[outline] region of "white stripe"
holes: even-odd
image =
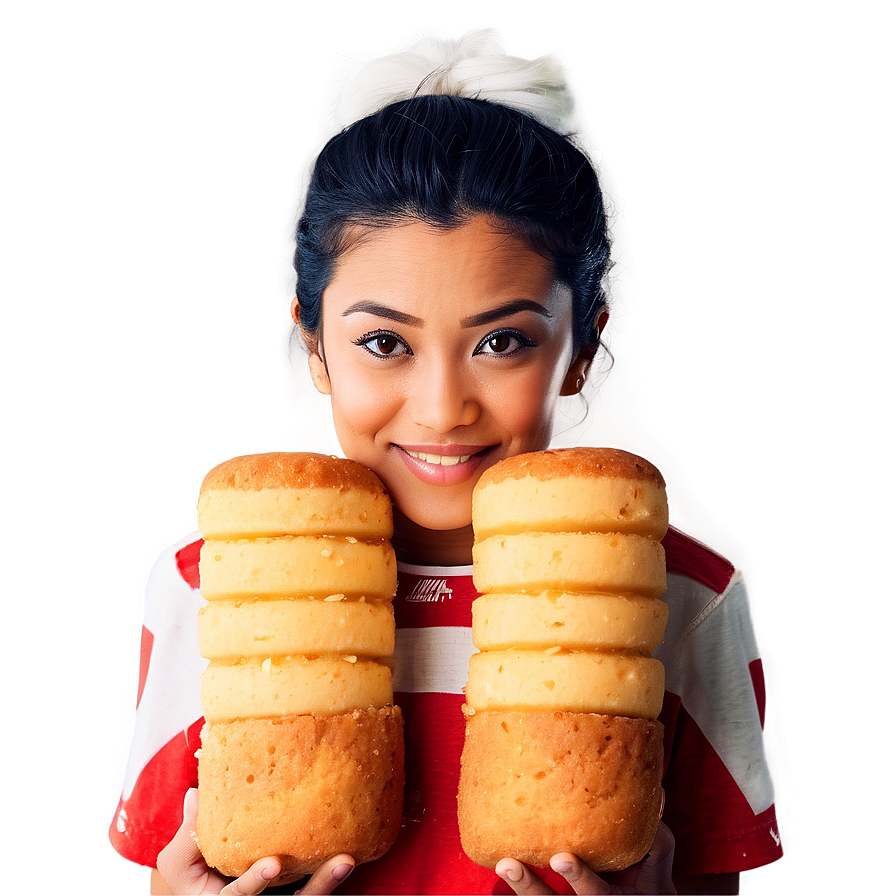
[[[134,734],[123,787],[123,798],[129,798],[139,775],[155,754],[174,737],[185,732],[202,714],[200,699],[200,677],[208,662],[200,656],[198,645],[198,610],[204,603],[198,590],[192,589],[182,577],[177,567],[176,552],[196,539],[196,534],[165,550],[152,570],[146,593],[145,624],[154,638],[149,666],[142,698],[136,716]]]
[[[746,593],[742,578],[738,572],[722,595],[715,595],[711,589],[680,576],[670,575],[665,598],[676,615],[670,617],[664,642],[654,655],[664,663],[666,674],[666,689],[680,697],[683,705],[697,724],[739,786],[754,812],[758,815],[773,803],[772,783],[763,752],[762,731],[749,665],[759,654],[749,615]]]
[[[462,694],[467,681],[469,660],[474,651],[470,627],[437,627],[396,629],[395,666],[393,678],[393,690],[397,692],[414,693],[439,693]]]
[[[397,564],[398,572],[433,578],[446,578],[468,576],[472,576],[473,572],[473,565],[453,566],[435,566],[415,565],[399,561]]]
[[[728,588],[723,593],[715,595],[712,599],[691,622],[685,632],[684,637],[690,636],[712,613],[721,603],[727,593]]]

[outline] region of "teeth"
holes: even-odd
[[[473,455],[451,456],[447,456],[410,451],[407,451],[409,455],[432,465],[453,466],[467,461]]]

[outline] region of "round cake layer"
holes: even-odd
[[[472,602],[472,643],[481,650],[501,650],[515,647],[546,648],[557,646],[568,649],[616,649],[652,653],[662,641],[668,613],[668,605],[656,598],[599,594],[573,594],[558,592],[546,592],[541,594],[521,595],[494,594],[481,596]]]
[[[300,716],[271,720],[247,720],[205,725],[199,760],[199,812],[195,834],[206,862],[231,877],[240,876],[261,856],[278,855],[282,861],[282,874],[272,885],[287,883],[315,870],[328,857],[345,851],[359,863],[381,857],[394,841],[400,828],[403,793],[403,734],[401,711],[393,706],[326,717]]]
[[[202,485],[197,509],[200,531],[205,538],[232,540],[244,537],[276,536],[286,534],[349,535],[363,539],[390,538],[392,533],[391,502],[381,482],[370,470],[354,461],[320,454],[279,452],[238,457],[222,463],[208,473]]]
[[[662,805],[663,725],[654,721],[584,713],[484,712],[468,717],[461,765],[458,810],[462,847],[472,860],[491,869],[502,857],[511,856],[535,867],[547,867],[553,854],[569,851],[583,859],[597,872],[620,870],[642,859],[653,842]]]
[[[498,535],[476,542],[473,547],[474,582],[480,593],[512,593],[520,591],[534,593],[549,590],[613,593],[631,593],[658,598],[666,589],[665,555],[662,545],[657,541],[639,535],[525,532],[513,535]]]
[[[275,657],[262,659],[249,658],[230,664],[211,661],[201,678],[201,705],[206,721],[216,722],[250,718],[273,718],[291,715],[331,715],[349,712],[356,709],[380,708],[392,702],[392,681],[389,667],[376,662],[360,660],[350,655],[344,658]]]
[[[625,450],[607,447],[577,447],[550,449],[520,454],[507,458],[488,468],[479,480],[484,486],[495,484],[507,479],[518,479],[528,475],[546,478],[555,477],[596,476],[608,478],[627,478],[651,483],[664,488],[665,483],[659,470],[646,459]]]
[[[205,541],[200,551],[200,578],[202,595],[208,600],[250,598],[258,596],[279,597],[343,594],[350,597],[363,596],[373,600],[392,598],[396,588],[396,568],[394,550],[386,541],[364,542],[353,538],[297,536],[234,541]]]
[[[468,681],[465,690],[467,707],[475,712],[486,711],[533,710],[603,713],[655,720],[661,710],[664,693],[664,671],[662,663],[650,657],[582,651],[566,652],[562,651],[508,650],[477,653],[470,658]]]
[[[391,601],[377,602],[300,598],[289,600],[213,601],[199,611],[199,652],[207,659],[235,659],[241,656],[264,657],[282,655],[356,655],[368,657],[389,657],[394,651],[394,617]]]
[[[473,526],[478,540],[498,534],[512,534],[525,531],[627,533],[662,538],[668,527],[668,508],[664,481],[658,470],[646,460],[624,451],[602,448],[571,448],[530,453],[509,458],[486,470],[473,491]]]
[[[340,496],[328,490],[309,488],[271,488],[252,491],[216,490],[201,495],[198,507],[200,530],[205,537],[233,540],[246,537],[313,534],[328,535],[351,535],[361,539],[390,538],[392,533],[391,505],[381,506],[364,493],[350,492]]]

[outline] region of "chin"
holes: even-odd
[[[432,531],[438,531],[451,532],[466,529],[472,527],[472,521],[469,515],[464,518],[448,518],[435,512],[435,514],[417,515],[404,514],[408,519],[420,527]]]
[[[444,507],[440,506],[436,501],[426,508],[412,507],[406,507],[396,504],[396,510],[407,520],[414,525],[427,530],[448,532],[470,528],[472,524],[472,515],[471,506],[464,512],[453,514],[446,513]]]

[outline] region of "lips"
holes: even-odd
[[[455,485],[465,482],[477,472],[495,446],[449,445],[393,445],[400,459],[413,474],[426,483],[434,485]]]
[[[404,450],[413,458],[424,462],[431,465],[452,466],[468,461],[473,453],[458,456],[442,455],[430,453],[416,452],[405,449]]]

